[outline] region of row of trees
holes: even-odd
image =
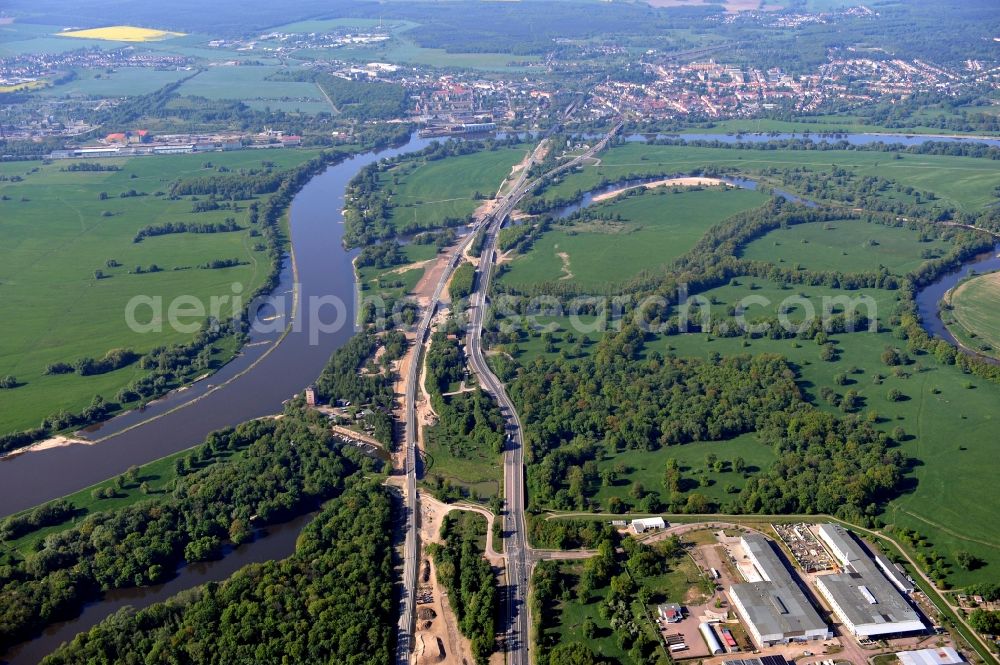
[[[46,368],[45,375],[51,375],[63,374],[75,372],[82,376],[87,376],[105,373],[119,369],[135,362],[140,356],[129,348],[110,349],[100,361],[89,357],[81,358],[72,364],[61,362],[50,363]]]
[[[162,224],[148,225],[139,229],[133,239],[133,243],[139,243],[145,238],[171,234],[187,233],[206,234],[240,231],[244,228],[239,226],[234,218],[230,217],[223,222],[167,222]]]

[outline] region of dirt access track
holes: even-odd
[[[466,504],[445,504],[426,492],[420,490],[420,539],[423,546],[419,571],[414,658],[415,665],[471,665],[475,662],[469,640],[460,633],[446,592],[437,580],[433,559],[425,551],[428,543],[441,543],[440,530],[443,519],[450,511],[467,510],[481,514],[487,519],[486,557],[493,566],[503,570],[504,557],[493,549],[492,537],[494,516],[490,511],[478,506]],[[503,665],[503,654],[498,651],[491,659],[491,663]]]

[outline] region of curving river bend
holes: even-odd
[[[311,180],[293,200],[290,213],[295,272],[287,259],[271,303],[261,312],[262,318],[279,322],[268,332],[254,334],[240,356],[212,376],[147,407],[143,412],[132,412],[111,420],[87,435],[99,443],[32,451],[0,459],[0,517],[68,494],[125,471],[130,465],[141,465],[200,443],[210,431],[281,411],[282,403],[314,380],[331,355],[354,333],[355,309],[355,279],[352,263],[353,253],[342,249],[344,196],[347,185],[360,168],[379,159],[422,149],[432,141],[414,136],[402,147],[360,154],[332,166]],[[299,300],[292,331],[280,338],[290,318],[296,280]],[[316,316],[310,316],[309,303],[332,298],[343,304],[339,308],[326,304],[316,309]]]

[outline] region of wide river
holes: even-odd
[[[360,154],[330,167],[311,181],[296,196],[291,207],[291,237],[296,261],[286,261],[279,284],[269,302],[258,311],[259,319],[272,322],[271,329],[254,332],[240,355],[212,376],[151,405],[143,411],[121,415],[87,434],[93,445],[75,445],[33,451],[0,459],[0,517],[79,490],[151,460],[197,445],[210,431],[281,411],[282,403],[314,380],[333,351],[340,347],[354,332],[356,287],[351,253],[342,249],[344,196],[348,182],[364,166],[380,159],[423,149],[434,140],[413,136],[404,146]],[[223,560],[179,568],[174,578],[157,587],[114,591],[84,609],[79,617],[49,627],[43,634],[0,655],[0,663],[33,663],[123,606],[144,607],[204,582],[224,580],[245,564],[285,557],[293,552],[296,537],[310,516],[304,516],[286,524],[270,527],[252,542],[228,552]],[[937,318],[936,301],[967,271],[963,270],[946,276],[919,294],[921,315],[931,333],[950,337]],[[982,256],[969,264],[980,270],[1000,268],[997,258]],[[591,203],[596,191],[561,212],[564,216]],[[845,135],[851,142],[869,142],[869,135]],[[906,137],[908,144],[942,138]],[[738,180],[731,184],[754,189],[753,181]],[[297,291],[298,303],[293,315],[293,294]],[[340,306],[313,305],[333,300]],[[285,335],[290,319],[294,325]]]
[[[351,253],[342,249],[344,196],[347,184],[360,168],[379,159],[421,149],[432,141],[414,136],[401,147],[359,154],[331,167],[311,180],[292,201],[291,212],[291,235],[297,275],[299,302],[292,331],[277,343],[289,319],[295,278],[288,260],[270,306],[263,307],[264,319],[276,321],[273,332],[255,333],[241,355],[212,376],[145,409],[116,418],[88,435],[100,441],[91,445],[74,445],[33,451],[0,459],[0,517],[81,489],[125,471],[130,465],[140,465],[200,443],[210,431],[281,411],[282,403],[314,381],[334,350],[340,347],[354,332],[356,288]],[[339,308],[320,298],[340,303]]]

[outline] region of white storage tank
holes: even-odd
[[[699,629],[703,636],[711,654],[715,655],[724,654],[725,652],[717,638],[709,623],[700,623]]]

